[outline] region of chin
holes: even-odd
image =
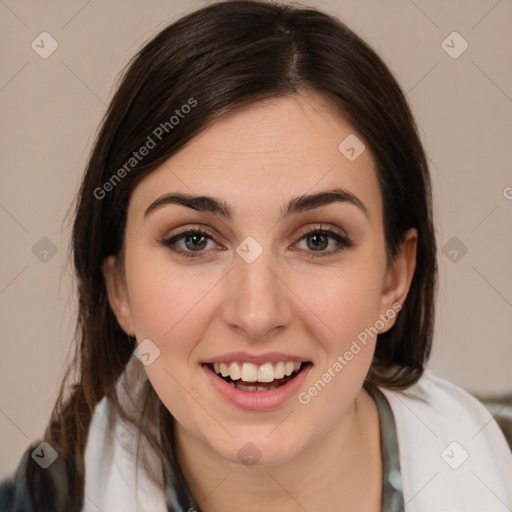
[[[280,431],[272,432],[272,429],[266,427],[262,433],[251,435],[243,435],[237,436],[230,440],[225,444],[221,446],[210,445],[219,455],[233,463],[250,467],[268,467],[280,465],[289,462],[299,455],[305,447],[304,442],[304,436],[298,434],[299,430],[295,427],[292,432]]]

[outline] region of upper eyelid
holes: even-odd
[[[343,237],[348,239],[349,237],[347,233],[342,229],[338,227],[335,227],[330,224],[326,223],[317,223],[317,224],[305,228],[300,230],[300,236],[304,236],[310,234],[308,233],[316,232],[320,231],[331,232],[338,235],[338,236]]]
[[[347,234],[339,228],[335,228],[328,224],[316,223],[318,224],[302,229],[300,232],[297,239],[294,243],[296,243],[312,233],[323,232],[330,233],[344,239],[348,242],[353,245],[353,243]],[[206,236],[216,243],[217,243],[217,235],[213,234],[210,230],[201,226],[192,227],[185,227],[183,230],[170,236],[161,239],[162,242],[168,242],[174,239],[174,243],[189,234],[201,234]],[[207,251],[197,251],[197,253],[205,252]],[[195,251],[185,251],[193,253]]]
[[[169,236],[166,236],[162,238],[163,241],[167,241],[175,239],[179,239],[178,240],[187,235],[194,234],[202,234],[206,236],[216,242],[217,242],[217,235],[213,233],[209,230],[205,228],[201,227],[190,227],[192,228],[187,227],[187,228],[180,231]]]

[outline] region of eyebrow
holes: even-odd
[[[288,201],[284,208],[281,208],[281,218],[283,219],[294,214],[315,209],[333,203],[346,203],[354,205],[359,209],[368,217],[368,209],[360,199],[348,191],[340,188],[324,191],[313,194],[297,196]],[[149,214],[166,205],[176,204],[202,212],[208,212],[226,219],[232,220],[234,216],[234,210],[229,204],[222,200],[209,196],[203,195],[197,196],[189,194],[175,193],[171,193],[163,195],[152,202],[144,212],[144,218],[148,217]]]

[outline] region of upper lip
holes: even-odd
[[[212,363],[231,362],[235,361],[242,362],[247,362],[257,364],[263,364],[269,362],[289,361],[300,362],[309,362],[309,360],[301,356],[279,352],[268,352],[260,354],[252,354],[247,352],[239,351],[237,352],[232,352],[209,358],[202,363],[207,364]]]

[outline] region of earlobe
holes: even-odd
[[[390,310],[398,312],[401,308],[407,297],[414,274],[416,266],[416,256],[418,235],[416,229],[412,228],[407,231],[401,245],[393,261],[390,265],[384,281],[381,295],[380,314],[386,316]],[[391,320],[381,332],[385,332],[393,326],[395,320]],[[396,318],[396,314],[393,314],[389,317]]]
[[[116,256],[109,256],[102,262],[102,271],[104,279],[108,298],[110,306],[121,328],[129,335],[133,336],[134,332],[131,311],[127,293],[126,286],[122,279],[116,266]]]

